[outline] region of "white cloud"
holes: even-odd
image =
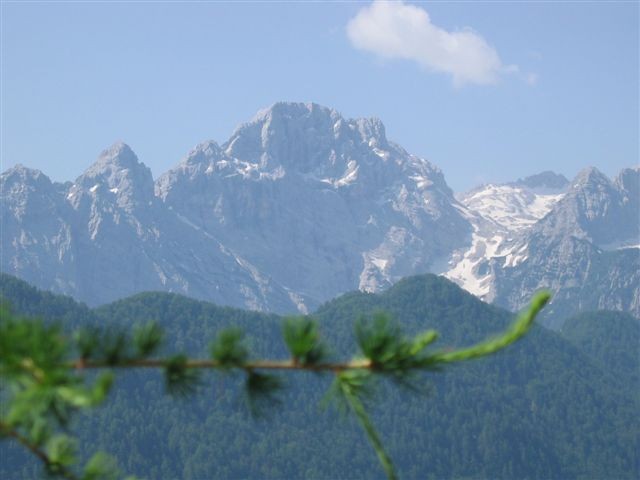
[[[372,52],[381,57],[392,59],[397,58],[415,61],[426,69],[451,75],[455,86],[461,86],[465,84],[495,84],[501,75],[520,72],[516,65],[504,65],[495,49],[485,41],[483,37],[468,28],[450,32],[433,24],[426,10],[419,7],[405,4],[401,1],[375,0],[372,4],[361,9],[347,25],[347,34],[353,46],[359,49]]]

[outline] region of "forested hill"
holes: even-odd
[[[566,339],[539,326],[522,341],[494,357],[426,375],[427,394],[416,394],[384,384],[377,389],[372,416],[402,478],[485,478],[604,479],[637,478],[640,423],[638,419],[638,377],[627,379],[611,371],[620,361],[607,354],[617,349],[632,359],[638,344],[620,341],[617,328],[606,329],[607,313],[596,313],[602,320],[596,329],[581,328],[570,334],[571,321],[565,328]],[[295,373],[284,376],[288,388],[267,420],[254,421],[247,415],[240,388],[242,378],[208,374],[197,396],[179,401],[164,394],[161,375],[148,372],[132,372],[120,377],[105,406],[74,425],[80,435],[85,454],[101,448],[114,454],[125,471],[147,478],[382,478],[372,450],[356,425],[332,411],[320,411],[318,405],[331,379],[313,374]],[[0,276],[0,292],[19,311],[64,320],[70,329],[84,322],[128,325],[153,318],[165,327],[170,350],[183,349],[194,355],[206,355],[207,344],[223,326],[236,325],[246,330],[255,354],[282,358],[286,352],[279,333],[280,317],[216,306],[165,292],[142,294],[92,310],[65,298],[37,291],[14,277]],[[350,293],[322,306],[315,314],[336,357],[355,354],[352,329],[355,318],[382,310],[391,313],[408,333],[433,327],[442,334],[435,348],[465,345],[501,330],[513,314],[485,304],[443,278],[430,275],[407,278],[382,294]],[[33,478],[40,465],[2,441],[0,475],[4,478]]]
[[[579,314],[568,319],[563,326],[561,333],[567,340],[589,356],[592,361],[599,363],[602,368],[619,376],[622,381],[630,381],[637,387],[640,383],[640,321],[629,314],[613,311],[597,311]],[[636,390],[640,396],[640,389]]]

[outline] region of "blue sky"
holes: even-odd
[[[480,182],[507,181],[548,169],[571,176],[590,164],[613,176],[620,168],[639,163],[638,2],[410,2],[373,5],[369,2],[303,3],[279,2],[219,2],[200,3],[2,2],[1,149],[2,171],[18,163],[42,170],[56,181],[73,180],[94,161],[100,151],[119,139],[128,143],[156,177],[176,164],[195,144],[211,139],[223,143],[239,123],[249,120],[256,111],[278,101],[311,101],[335,108],[347,117],[377,116],[386,124],[387,136],[415,154],[426,157],[441,168],[454,191],[466,190]]]

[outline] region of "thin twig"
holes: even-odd
[[[368,359],[363,359],[346,362],[328,363],[308,364],[300,363],[294,360],[263,360],[245,363],[236,367],[247,370],[288,370],[327,371],[338,373],[347,370],[365,369],[370,370],[374,369],[373,363]],[[140,359],[126,360],[113,364],[103,361],[95,361],[80,359],[68,363],[66,367],[80,370],[85,369],[118,368],[163,368],[167,366],[169,361],[165,359]],[[201,359],[190,359],[185,362],[183,366],[188,369],[220,369],[229,367],[215,360]]]
[[[56,470],[56,473],[69,480],[80,480],[77,476],[63,466],[51,460],[44,450],[41,449],[36,445],[31,442],[17,431],[4,422],[0,421],[0,429],[5,434],[15,439],[44,463],[47,468]]]

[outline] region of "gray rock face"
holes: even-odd
[[[46,285],[47,287],[66,294],[75,294],[78,286],[75,280],[76,256],[72,227],[66,220],[71,212],[71,208],[64,200],[64,187],[53,183],[41,172],[18,165],[0,175],[0,203],[1,267],[3,271],[13,273],[38,285]]]
[[[549,289],[554,293],[553,303],[544,310],[543,321],[553,328],[560,328],[563,320],[577,311],[601,309],[623,310],[640,317],[640,179],[638,168],[624,169],[613,182],[595,168],[586,168],[570,184],[563,176],[548,172],[500,185],[484,185],[458,197],[464,207],[462,211],[472,224],[473,231],[469,245],[455,252],[442,273],[479,297],[513,310],[522,309],[534,292],[542,288]]]
[[[570,185],[565,196],[556,203],[548,214],[518,238],[517,243],[522,246],[526,258],[516,266],[505,266],[504,259],[497,257],[489,260],[488,266],[495,276],[495,303],[514,309],[521,308],[532,293],[540,288],[550,288],[554,293],[553,302],[545,312],[553,328],[560,328],[562,319],[576,311],[601,309],[624,310],[640,318],[640,199],[638,192],[640,178],[638,169],[624,169],[613,182],[595,168],[582,170]]]
[[[219,303],[266,310],[290,310],[294,308],[286,292],[205,233],[187,225],[168,209],[154,194],[154,185],[150,170],[140,162],[125,144],[117,144],[101,154],[98,160],[72,184],[55,186],[42,172],[17,167],[0,175],[2,238],[2,270],[16,275],[40,287],[69,294],[92,305],[108,302],[140,291],[165,290],[180,292]]]
[[[411,155],[386,139],[384,127],[378,119],[346,120],[335,111],[313,104],[276,104],[239,128],[223,146],[210,142],[198,146],[174,169],[159,178],[155,191],[169,208],[234,250],[311,307],[353,288],[376,291],[407,275],[429,271],[433,262],[460,246],[469,228],[468,223],[453,206],[455,200],[440,171],[425,160]]]
[[[144,290],[171,290],[225,304],[280,312],[305,311],[343,292],[357,288],[376,291],[407,275],[429,271],[433,263],[462,245],[470,226],[453,205],[455,200],[439,169],[388,141],[382,123],[376,119],[346,120],[333,110],[313,104],[278,103],[240,127],[222,147],[211,141],[198,146],[174,169],[161,176],[154,185],[151,173],[125,144],[112,145],[74,184],[54,185],[41,173],[21,169],[5,172],[0,179],[2,191],[3,247],[1,268],[44,288],[62,291],[93,305]]]
[[[526,187],[535,190],[564,190],[569,185],[569,181],[562,175],[549,171],[545,171],[540,173],[517,180],[514,184]]]

